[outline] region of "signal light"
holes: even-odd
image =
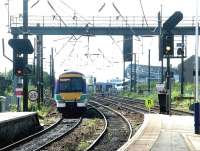
[[[16,57],[14,61],[15,61],[14,64],[14,74],[17,76],[23,76],[24,74],[24,62],[23,58],[20,57]]]
[[[184,55],[184,50],[183,52],[182,48],[178,48],[177,50],[177,54],[180,55]]]
[[[21,69],[17,69],[16,71],[15,69],[15,74],[18,76],[22,76],[23,74],[23,70]]]
[[[17,72],[16,73],[20,75],[21,73],[22,75],[23,71],[19,69],[15,71]]]
[[[163,55],[168,56],[173,56],[174,54],[174,36],[170,33],[166,33],[168,34],[164,34],[163,37]]]

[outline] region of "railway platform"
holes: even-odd
[[[42,128],[40,125],[38,118],[37,113],[33,112],[2,112],[4,113],[0,113],[0,148],[1,148],[20,139],[28,136],[42,129]]]
[[[118,150],[121,151],[153,151],[200,151],[200,135],[194,134],[194,117],[192,116],[165,115],[161,114],[145,114],[145,116],[144,121],[142,125],[133,137],[125,144]]]

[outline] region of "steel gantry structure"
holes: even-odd
[[[40,26],[28,26],[27,29],[27,33],[25,34],[36,35],[84,35],[88,36],[93,35],[122,35],[145,36],[159,35],[160,30],[159,30],[158,26],[151,26],[147,27],[147,26],[142,27],[138,26],[126,26],[122,27],[110,26],[106,27],[90,26],[83,26],[85,27],[79,26],[56,26],[42,26],[44,24],[39,24]],[[180,26],[182,27],[177,27],[173,30],[172,31],[174,35],[195,35],[195,27],[193,26]],[[23,27],[21,26],[16,27],[12,26],[11,27],[11,34],[16,35],[22,35],[24,34]]]
[[[29,20],[27,29],[26,34],[30,34],[35,35],[39,34],[42,35],[123,35],[146,36],[159,35],[158,21],[158,17],[146,17],[148,24],[147,26],[144,21],[144,17],[140,16],[116,17],[97,17],[93,16],[82,19],[83,18],[73,18],[73,16],[64,17],[50,16],[29,16]],[[194,17],[188,17],[183,19],[179,25],[173,31],[173,35],[195,35],[195,22]],[[14,35],[20,35],[24,34],[23,25],[23,17],[11,17],[10,21],[11,33]],[[168,17],[162,17],[164,22]]]

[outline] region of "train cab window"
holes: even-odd
[[[64,92],[71,91],[70,88],[71,90],[71,85],[70,87],[71,83],[70,85],[71,79],[60,79],[59,82],[59,88],[60,92]]]
[[[60,82],[59,88],[60,86],[60,92],[83,92],[84,90],[84,85],[83,87],[84,83],[84,80],[81,78],[66,78],[58,80],[60,81],[59,84]]]
[[[77,92],[82,92],[83,90],[82,91],[83,80],[80,78],[72,78],[71,83],[72,88],[71,86],[72,91]]]

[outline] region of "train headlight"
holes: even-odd
[[[83,94],[82,96],[81,94],[80,100],[84,100],[87,99],[87,95]]]
[[[55,100],[62,100],[61,96],[58,94],[55,95]]]

